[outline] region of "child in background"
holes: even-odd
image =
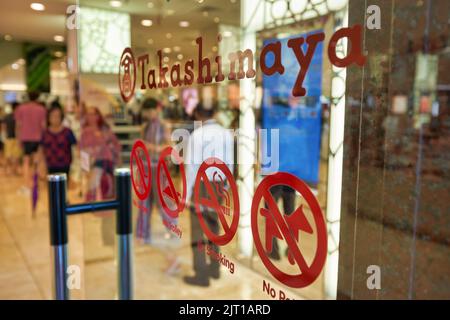
[[[47,114],[47,129],[44,131],[40,148],[43,153],[47,167],[48,174],[59,173],[65,173],[69,179],[70,168],[72,160],[72,146],[76,144],[76,139],[73,133],[70,129],[63,126],[64,115],[62,109],[56,105],[50,108]]]

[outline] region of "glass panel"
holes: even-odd
[[[446,299],[450,298],[448,189],[449,185],[449,20],[450,4],[448,0],[388,1],[325,0],[81,1],[46,1],[45,5],[2,1],[0,29],[0,94],[1,142],[5,141],[0,158],[7,172],[16,164],[23,164],[22,178],[2,174],[0,221],[0,261],[24,260],[0,266],[8,282],[2,295],[48,299],[51,295],[50,256],[37,255],[48,248],[48,208],[45,174],[67,170],[69,205],[115,200],[114,169],[129,168],[132,176],[132,242],[134,299]],[[87,205],[89,212],[68,216],[69,266],[79,267],[81,287],[69,290],[74,299],[119,299],[118,270],[123,257],[118,253],[123,235],[117,237],[115,210],[95,211]],[[42,110],[35,116],[31,114],[33,91],[41,91],[37,101],[51,111],[44,131]],[[78,144],[72,147],[60,129],[65,126],[72,130]],[[45,138],[27,141],[35,123],[37,132]],[[40,145],[43,157],[35,160],[31,155]],[[64,110],[64,119],[54,116],[57,108]],[[23,281],[25,294],[14,281]],[[67,164],[62,167],[52,165],[53,161]]]

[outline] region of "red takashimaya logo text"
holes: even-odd
[[[141,70],[140,90],[174,87],[189,86],[195,82],[199,84],[205,84],[224,81],[226,75],[228,80],[238,80],[246,78],[253,78],[257,75],[254,66],[254,55],[251,49],[239,50],[228,54],[228,68],[223,66],[221,56],[217,55],[212,62],[207,57],[203,57],[203,38],[199,36],[196,40],[198,51],[197,59],[188,59],[184,64],[176,63],[170,66],[163,64],[163,55],[162,50],[157,50],[159,68],[148,68],[149,60],[149,53],[137,56],[137,64],[131,48],[125,48],[121,57],[119,68],[119,86],[122,98],[126,103],[132,98],[134,93],[137,75],[137,67]],[[362,51],[362,26],[358,24],[351,27],[338,29],[333,35],[328,44],[328,56],[330,61],[334,66],[344,68],[354,63],[362,67],[366,59]],[[307,36],[289,39],[287,45],[294,53],[300,66],[296,81],[292,88],[292,95],[296,97],[306,95],[306,89],[302,86],[312,58],[318,43],[324,41],[325,35],[322,31]],[[282,74],[286,71],[282,63],[281,44],[280,40],[265,45],[260,52],[259,62],[261,70],[265,75],[270,76],[276,73]],[[347,38],[349,42],[348,51],[345,57],[338,57],[336,53],[336,45],[341,38]],[[273,65],[266,65],[266,57],[270,52],[274,57]],[[212,74],[212,63],[217,66],[216,74]],[[301,47],[307,43],[306,54]],[[217,41],[221,41],[220,34]],[[244,64],[247,59],[246,70]]]

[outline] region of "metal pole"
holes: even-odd
[[[132,222],[131,199],[131,180],[130,169],[115,169],[116,191],[116,198],[118,202],[118,207],[116,213],[116,230],[118,249],[118,291],[120,300],[129,300],[133,299],[133,284],[132,241]]]
[[[49,219],[50,227],[50,241],[52,249],[52,267],[53,271],[52,275],[53,279],[53,289],[54,299],[59,300],[69,300],[69,291],[67,285],[67,243],[68,239],[67,232],[67,222],[65,210],[66,206],[66,174],[48,175],[48,185],[49,201],[50,215]]]

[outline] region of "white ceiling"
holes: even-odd
[[[221,24],[239,25],[239,1],[231,0],[205,0],[201,3],[196,0],[124,0],[122,7],[116,9],[111,7],[108,0],[79,0],[81,8],[86,6],[120,11],[130,13],[132,22],[132,46],[147,48],[148,44],[147,40],[152,39],[154,44],[161,48],[175,43],[180,46],[187,45],[197,36],[217,32],[218,23],[213,20],[218,16]],[[11,35],[15,41],[32,41],[52,43],[54,35],[65,35],[65,13],[68,6],[77,3],[73,0],[34,0],[44,4],[46,9],[40,13],[29,8],[32,1],[22,0],[7,1],[3,0],[0,3],[0,33],[2,37],[6,34]],[[152,27],[143,27],[140,23],[142,19],[151,19],[153,23]],[[182,20],[187,20],[191,25],[187,28],[181,28],[178,22]],[[174,36],[169,41],[166,37],[167,32]],[[150,1],[154,5],[151,7],[147,6]],[[208,12],[207,17],[202,13]]]
[[[173,60],[180,53],[186,58],[196,56],[197,47],[192,45],[192,40],[201,35],[203,39],[204,47],[203,51],[205,56],[213,54],[212,47],[217,45],[216,40],[219,24],[234,25],[239,25],[240,9],[239,1],[231,0],[205,0],[201,3],[196,0],[124,0],[121,8],[116,9],[111,7],[108,0],[79,0],[80,7],[87,6],[129,13],[131,17],[131,40],[132,46],[138,53],[143,51],[155,54],[158,49],[177,46],[181,48],[181,52],[174,52],[164,55]],[[21,55],[21,50],[17,51],[17,44],[24,41],[54,44],[58,44],[52,39],[56,35],[62,35],[67,38],[65,17],[68,6],[78,2],[73,0],[36,0],[32,1],[22,0],[0,0],[0,47],[3,59],[0,59],[0,82],[4,84],[15,85],[23,81],[23,65],[18,69],[12,69],[13,62],[17,62]],[[31,2],[39,2],[45,5],[46,9],[41,12],[35,11],[30,8]],[[141,25],[141,19],[151,19],[153,23],[152,27],[145,27]],[[178,25],[181,20],[190,22],[189,28],[183,28]],[[12,42],[3,40],[5,35],[12,36]],[[171,34],[171,38],[167,39],[167,33]],[[149,44],[148,39],[152,39],[153,44]],[[219,17],[219,22],[215,21],[215,17]],[[149,1],[154,5],[149,7]],[[9,55],[6,51],[11,51]]]

